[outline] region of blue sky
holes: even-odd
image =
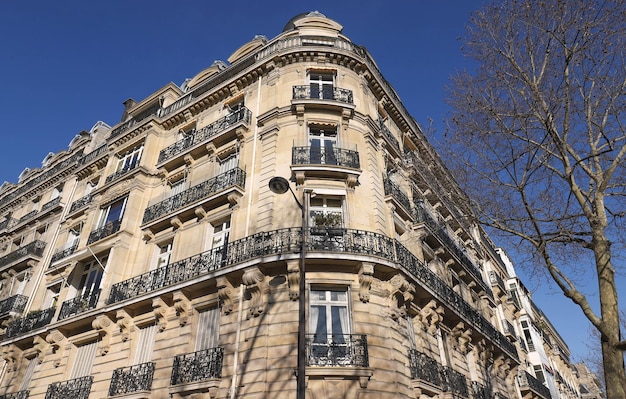
[[[195,0],[177,2],[160,0],[106,1],[65,0],[54,2],[47,0],[4,1],[0,7],[0,75],[5,77],[0,87],[0,113],[3,142],[0,148],[0,181],[14,182],[25,167],[39,167],[47,153],[62,151],[79,131],[90,129],[99,119],[111,125],[118,123],[123,110],[122,102],[129,98],[140,100],[171,81],[178,84],[210,65],[217,59],[226,60],[235,50],[258,34],[272,38],[278,34],[290,18],[300,13],[317,10],[344,26],[343,33],[354,42],[367,47],[384,75],[397,91],[409,111],[423,128],[427,128],[431,119],[438,132],[443,132],[442,121],[447,110],[443,100],[449,75],[470,65],[461,53],[461,37],[470,12],[485,2],[480,0],[404,1],[353,0],[349,1],[242,1],[214,2]],[[587,351],[588,324],[578,309],[554,290],[526,279],[528,287],[537,291],[534,298],[566,340],[575,358]]]

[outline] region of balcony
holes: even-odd
[[[50,308],[43,310],[30,312],[26,316],[12,320],[7,327],[4,334],[5,338],[9,338],[32,331],[33,330],[46,326],[51,322],[55,312],[55,308]]]
[[[426,385],[435,388],[441,388],[442,384],[441,373],[441,366],[432,358],[414,349],[409,351],[409,367],[412,379],[427,383]],[[435,391],[429,390],[430,393]]]
[[[491,388],[483,385],[476,381],[471,381],[471,399],[494,399]]]
[[[120,179],[125,176],[129,174],[139,166],[139,162],[138,161],[123,167],[123,168],[108,176],[105,180],[105,185],[113,182]]]
[[[28,260],[33,260],[38,261],[42,257],[46,244],[44,241],[36,240],[0,258],[0,268],[4,267],[16,262],[22,262]]]
[[[338,148],[329,148],[305,146],[297,146],[292,148],[292,164],[291,168],[300,184],[304,181],[305,177],[322,177],[346,180],[350,187],[354,187],[361,172],[359,154],[357,151]]]
[[[332,86],[325,86],[321,91],[318,85],[298,85],[293,87],[293,100],[323,100],[334,101],[349,104],[353,104],[353,92],[350,90]]]
[[[516,335],[515,330],[513,326],[508,320],[504,319],[502,319],[502,324],[505,335],[506,336],[513,340],[516,340]]]
[[[55,210],[60,209],[62,205],[61,203],[61,199],[62,198],[58,197],[44,204],[41,209],[39,213],[41,215],[46,214]]]
[[[501,276],[497,273],[493,271],[489,271],[489,280],[492,286],[497,288],[495,291],[498,296],[505,296],[507,293],[506,287],[504,281]]]
[[[522,370],[518,373],[517,380],[521,393],[525,397],[526,393],[530,393],[532,398],[551,399],[550,390],[544,385],[536,378],[527,372]]]
[[[226,191],[238,188],[242,190],[245,186],[246,173],[240,168],[235,168],[190,188],[178,194],[150,206],[145,210],[142,222],[142,225],[152,225],[156,222],[166,217],[170,217],[175,214],[180,218],[186,220],[195,215],[195,208],[199,205],[203,204],[207,206],[217,205],[209,203],[224,202],[229,201]]]
[[[38,211],[37,210],[33,210],[21,217],[20,218],[17,223],[18,225],[26,222],[29,221],[35,217],[38,213]]]
[[[340,367],[369,367],[367,340],[366,335],[342,335],[320,336],[308,334],[306,340],[306,360],[307,366]]]
[[[64,249],[59,250],[54,253],[51,258],[51,265],[55,262],[59,260],[63,259],[74,253],[77,250],[79,243],[77,242]]]
[[[520,302],[518,294],[516,290],[512,289],[507,292],[507,302],[512,304],[515,308],[517,312],[521,310],[521,302]]]
[[[108,222],[103,226],[91,232],[88,238],[87,245],[88,245],[112,235],[120,230],[121,224],[121,220],[114,221]]]
[[[455,260],[457,264],[461,266],[468,274],[472,276],[474,281],[479,284],[483,291],[493,298],[493,293],[482,278],[481,271],[470,258],[466,252],[457,241],[452,233],[450,232],[433,217],[423,203],[418,203],[415,209],[415,214],[416,220],[425,224],[427,228],[438,241],[445,247]]]
[[[381,135],[391,149],[395,150],[396,154],[394,155],[399,156],[401,148],[399,142],[384,123],[383,121],[379,119],[378,124],[380,129]]]
[[[115,369],[112,376],[108,394],[110,396],[122,395],[142,391],[150,391],[152,384],[155,367],[155,362],[149,362],[128,367]]]
[[[55,383],[49,385],[46,394],[45,399],[88,399],[90,393],[93,380],[93,376],[87,376],[63,382]]]
[[[195,158],[207,153],[206,144],[213,141],[217,147],[236,138],[237,133],[236,130],[240,127],[247,127],[251,120],[251,111],[245,107],[241,107],[213,123],[198,130],[160,151],[157,164],[171,170],[184,162],[180,157],[182,154],[190,154]]]
[[[384,191],[385,196],[389,196],[391,201],[395,207],[396,211],[400,214],[405,218],[412,218],[412,211],[411,202],[407,195],[394,183],[388,179],[383,179]]]
[[[5,299],[0,302],[0,318],[3,318],[7,316],[12,313],[22,313],[25,308],[26,304],[28,300],[28,297],[18,294]]]
[[[6,219],[1,222],[0,223],[0,231],[9,230],[13,227],[19,223],[19,220],[9,217],[6,218]]]
[[[29,397],[29,390],[22,390],[24,391],[20,391],[13,393],[0,395],[0,399],[28,399]]]
[[[216,347],[195,352],[188,354],[177,355],[174,359],[171,378],[171,385],[187,384],[195,382],[221,378],[223,359],[223,354],[224,350],[220,347]]]
[[[72,214],[86,207],[92,202],[93,196],[90,194],[88,194],[79,199],[75,201],[71,204],[69,213]]]
[[[449,367],[441,366],[441,373],[443,386],[443,390],[447,392],[451,392],[454,396],[459,395],[463,397],[468,397],[468,388],[467,381],[464,375],[456,371]]]
[[[98,289],[87,295],[82,295],[72,299],[64,301],[62,305],[59,313],[58,320],[62,320],[71,316],[79,314],[92,309],[95,309],[99,298],[101,290]]]

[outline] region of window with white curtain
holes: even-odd
[[[116,167],[116,172],[121,172],[130,170],[138,166],[142,154],[143,148],[143,143],[127,151],[118,155],[118,161]]]
[[[219,329],[221,313],[220,308],[216,307],[199,312],[196,341],[195,350],[196,351],[219,347]]]
[[[147,363],[152,360],[152,356],[154,344],[157,328],[157,324],[151,324],[140,328],[139,331],[136,350],[134,358],[133,364],[136,365]]]
[[[99,341],[99,340],[76,347],[76,356],[72,368],[70,379],[74,379],[91,375],[91,370],[94,362]]]
[[[314,289],[310,291],[309,332],[309,334],[314,334],[313,342],[329,342],[329,338],[334,342],[344,342],[345,336],[351,334],[351,323],[349,310],[348,291],[344,288],[333,289],[321,290]]]
[[[24,376],[20,384],[18,392],[19,391],[27,391],[31,380],[34,373],[35,366],[37,365],[37,357],[32,357],[34,358],[28,359],[28,362]]]

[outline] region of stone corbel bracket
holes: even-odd
[[[221,302],[223,314],[225,315],[232,313],[234,305],[233,294],[233,287],[229,280],[225,276],[221,276],[217,278],[217,282],[218,296]]]
[[[159,298],[154,298],[152,302],[153,313],[155,317],[156,324],[159,332],[163,332],[167,326],[167,317],[168,306],[163,299]]]
[[[360,290],[359,291],[359,299],[364,303],[369,302],[370,298],[370,291],[373,280],[374,268],[374,264],[366,262],[362,262],[358,275],[359,277]]]
[[[55,355],[53,364],[55,368],[61,365],[61,359],[65,358],[64,354],[66,345],[62,345],[67,338],[58,330],[52,330],[46,337],[46,342],[51,345],[48,346],[47,354]]]
[[[291,260],[287,262],[287,279],[289,290],[289,296],[290,300],[294,301],[298,300],[300,295],[299,288],[301,276],[300,269],[300,260]]]
[[[438,304],[436,300],[432,299],[429,303],[424,306],[420,311],[420,315],[423,325],[427,330],[430,335],[435,335],[439,325],[443,320],[444,310],[442,306]]]
[[[98,315],[92,322],[92,326],[98,333],[101,339],[98,350],[100,356],[104,356],[109,352],[110,348],[110,341],[113,323],[111,319],[105,315]]]
[[[181,291],[176,291],[173,295],[173,306],[175,310],[179,320],[179,325],[183,326],[187,324],[191,315],[191,303],[188,297]]]
[[[7,367],[7,370],[12,371],[17,371],[17,347],[13,344],[2,347],[2,357],[6,363]]]
[[[46,340],[39,336],[35,336],[33,340],[33,349],[35,350],[38,363],[43,363],[48,352],[50,347],[50,345]]]
[[[268,301],[267,297],[269,292],[269,286],[265,278],[265,276],[257,267],[246,270],[242,277],[242,281],[251,297],[250,316],[257,317],[263,313],[264,313]]]
[[[400,318],[406,317],[408,309],[413,299],[414,299],[415,289],[414,285],[408,282],[402,275],[398,274],[393,277],[389,282],[390,286],[390,298],[393,304],[391,308],[391,315],[392,319],[397,320]]]
[[[461,353],[466,354],[469,350],[469,344],[471,343],[472,335],[472,331],[470,328],[466,328],[463,322],[459,322],[451,331],[451,335],[457,340],[458,348]]]
[[[122,342],[129,341],[131,333],[135,331],[136,327],[132,318],[125,310],[121,309],[116,312],[117,325],[121,334]]]

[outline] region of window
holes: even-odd
[[[183,192],[187,187],[186,185],[187,179],[184,177],[174,182],[170,183],[171,190],[170,191],[170,197],[172,197]]]
[[[118,155],[118,162],[116,168],[116,172],[124,172],[132,169],[138,166],[142,154],[143,148],[143,143],[133,148],[122,154]]]
[[[533,351],[535,351],[535,348],[531,333],[529,323],[525,320],[520,321],[522,328],[525,340],[526,340],[528,350],[532,352]]]
[[[107,261],[106,257],[101,259],[90,261],[84,265],[78,288],[81,297],[86,298],[91,296],[100,289],[101,282],[103,274],[103,266]]]
[[[66,242],[63,248],[63,250],[71,248],[77,247],[79,242],[82,225],[79,224],[69,229]]]
[[[87,376],[91,374],[92,366],[95,358],[98,345],[99,341],[95,341],[78,347],[76,349],[76,356],[73,365],[71,374],[69,379],[74,379]]]
[[[30,274],[28,271],[24,271],[11,277],[9,284],[9,293],[8,297],[16,295],[22,295],[27,283],[30,278]]]
[[[219,174],[225,173],[233,169],[238,167],[238,154],[232,154],[226,158],[225,159],[220,161],[219,166]]]
[[[313,71],[309,73],[309,80],[311,95],[310,93],[312,99],[327,99],[332,100],[334,97],[333,93],[334,81],[334,74],[327,72],[313,72]]]
[[[313,127],[309,127],[310,162],[313,164],[327,164],[336,165],[337,163],[336,149],[337,143],[337,134],[335,129],[324,129]]]
[[[46,293],[46,298],[44,302],[44,306],[45,308],[49,308],[56,307],[58,303],[60,291],[61,289],[61,283],[59,283],[48,287]]]
[[[230,230],[230,219],[224,221],[212,224],[214,228],[212,238],[211,248],[216,248],[225,245],[228,241],[229,234]]]
[[[335,342],[346,340],[344,335],[349,335],[351,331],[348,304],[348,291],[345,289],[337,290],[311,290],[310,295],[310,305],[309,332],[314,334],[314,342],[328,342],[329,337]]]
[[[342,197],[336,196],[316,196],[310,199],[310,226],[321,227],[343,227]]]
[[[124,197],[113,202],[107,206],[101,209],[100,220],[99,218],[98,227],[102,227],[110,223],[118,221],[122,219],[128,197]]]
[[[545,376],[543,372],[542,367],[541,365],[534,365],[533,367],[536,378],[543,384],[545,383]]]
[[[157,329],[157,324],[152,324],[141,328],[139,330],[137,345],[133,363],[134,365],[143,364],[151,361],[152,359],[153,348]]]
[[[18,392],[19,391],[27,391],[31,380],[34,373],[34,370],[38,362],[37,356],[32,358],[28,359],[28,362],[24,376],[20,384]]]
[[[216,307],[199,312],[198,324],[195,349],[197,351],[214,348],[219,346],[219,329],[221,313],[220,309]]]
[[[168,242],[158,245],[158,253],[156,265],[156,268],[162,267],[168,265],[170,262],[173,246],[172,240]]]

